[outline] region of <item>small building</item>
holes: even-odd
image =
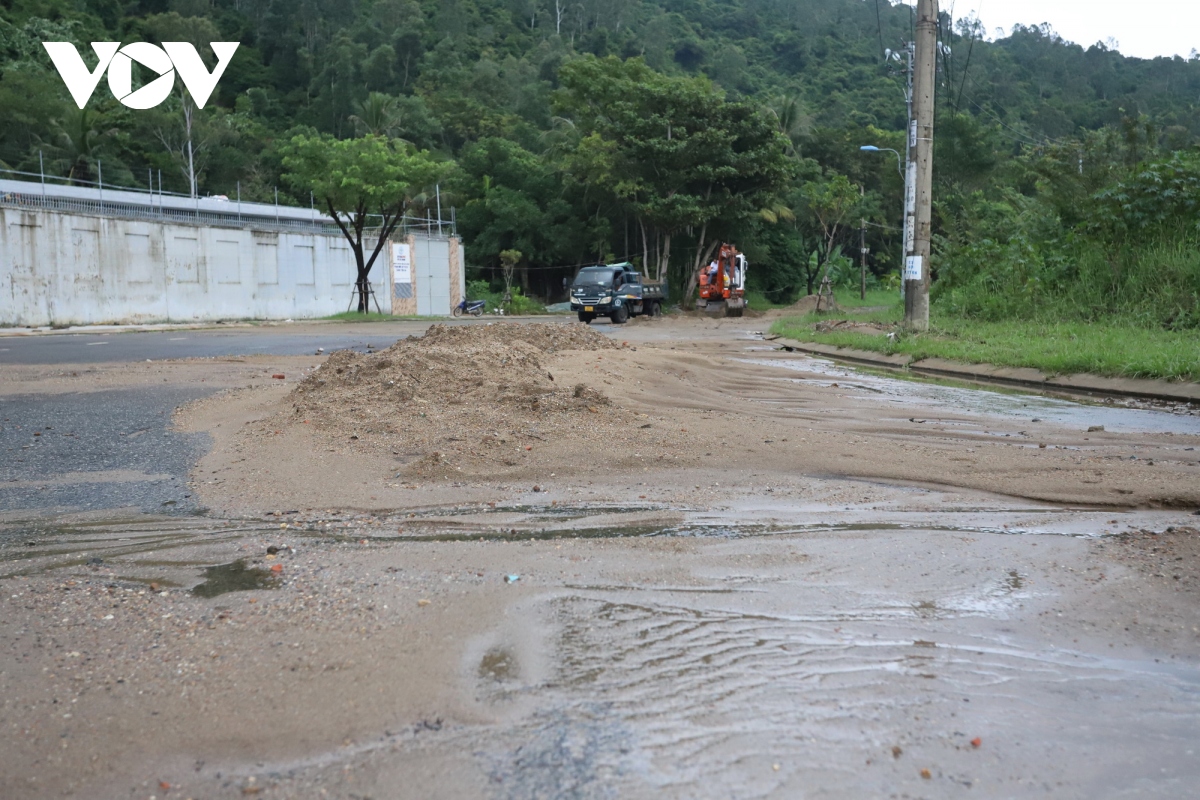
[[[418,233],[410,232],[403,236],[394,236],[391,243],[391,313],[396,315],[449,316],[452,310],[465,296],[465,278],[461,242],[456,236],[435,229]]]
[[[332,219],[313,210],[238,201],[220,197],[195,198],[121,188],[64,186],[32,181],[0,180],[0,325],[29,326],[118,323],[317,318],[349,310],[356,300],[354,252]],[[444,316],[461,299],[465,288],[460,242],[449,223],[407,218],[372,269],[373,310],[403,315]],[[397,282],[396,254],[407,251],[408,282]]]

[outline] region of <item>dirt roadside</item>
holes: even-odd
[[[0,655],[0,795],[7,797],[488,797],[687,797],[751,786],[765,796],[793,796],[816,787],[836,797],[897,792],[951,796],[966,780],[1008,796],[1029,796],[1058,781],[1061,796],[1093,796],[1109,782],[1138,778],[1095,769],[1137,743],[1140,718],[1113,741],[1094,733],[1085,759],[1062,734],[1063,720],[1106,701],[1102,692],[1084,704],[1066,688],[1088,678],[1071,671],[1082,655],[1193,666],[1199,653],[1200,550],[1186,521],[1200,499],[1199,437],[1174,433],[1087,431],[1087,427],[880,402],[870,390],[771,350],[729,321],[687,320],[630,324],[608,346],[551,352],[517,347],[531,374],[553,374],[530,393],[480,353],[448,394],[411,395],[366,415],[354,383],[336,400],[344,414],[295,413],[326,359],[260,357],[80,370],[23,368],[2,384],[4,393],[68,391],[179,381],[214,382],[230,391],[179,410],[177,425],[213,437],[191,480],[218,522],[145,553],[11,572],[1,580]],[[723,521],[744,511],[765,527],[804,517],[826,526],[771,536],[629,535],[648,528],[669,529],[705,513]],[[188,593],[201,567],[237,559],[277,577],[278,587],[203,598]],[[1046,524],[1065,507],[1088,509],[1079,534],[1126,529],[1125,537],[1005,536],[982,529]],[[383,352],[353,360],[363,373],[435,374],[439,367]],[[852,650],[880,651],[876,637],[902,643],[877,665],[869,654],[813,683],[815,663]],[[1161,768],[1185,782],[1187,760],[1161,728]],[[1001,660],[1017,651],[1051,687],[1043,691]],[[752,747],[741,739],[755,717],[776,721]],[[1019,685],[1047,718],[1025,710],[1008,719]],[[861,703],[841,729],[814,722]],[[667,778],[646,779],[646,763],[679,765]],[[638,646],[693,641],[634,658]],[[989,653],[974,672],[957,672],[978,650]],[[98,544],[97,519],[74,522]],[[704,742],[695,764],[678,742]],[[743,705],[739,717],[705,683]],[[653,732],[624,740],[642,717]],[[630,706],[617,724],[600,708]],[[964,508],[983,520],[954,527]],[[880,674],[862,685],[836,675]],[[482,396],[451,403],[480,383]],[[984,735],[986,759],[968,740]],[[871,520],[919,519],[892,527]],[[1141,534],[1154,523],[1175,531]]]
[[[433,404],[412,416],[410,400],[381,398],[368,427],[345,407],[341,417],[295,414],[298,397],[288,385],[253,389],[198,403],[177,415],[180,427],[212,433],[215,446],[198,467],[196,488],[213,508],[225,514],[254,514],[281,508],[345,507],[381,510],[456,494],[493,498],[497,485],[537,485],[549,493],[580,477],[624,485],[635,475],[650,498],[676,498],[682,493],[671,470],[697,470],[734,491],[796,476],[842,476],[981,490],[1017,497],[1085,506],[1200,508],[1200,435],[1090,431],[1086,418],[1073,430],[1038,419],[989,419],[984,427],[975,415],[940,408],[935,416],[913,417],[819,373],[787,370],[797,357],[713,333],[738,329],[724,322],[688,321],[629,325],[614,350],[542,352],[539,363],[560,387],[584,386],[611,401],[611,407],[582,403],[554,436],[542,432],[564,418],[551,408],[516,404],[493,416],[481,404]],[[437,460],[436,470],[412,469],[412,462]],[[504,445],[505,458],[482,455],[482,450]]]

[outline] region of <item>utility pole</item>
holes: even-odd
[[[917,0],[915,63],[913,93],[913,112],[909,130],[909,163],[910,177],[908,190],[913,201],[911,205],[912,239],[906,242],[906,255],[904,271],[905,303],[905,324],[909,329],[923,331],[929,327],[929,260],[931,248],[933,130],[938,16],[938,0]]]
[[[868,251],[865,243],[866,221],[864,217],[860,221],[860,299],[865,300],[865,288],[866,258]]]
[[[915,165],[911,143],[913,119],[913,102],[914,42],[908,42],[905,47],[906,59],[906,82],[905,87],[907,124],[903,174],[904,188],[903,204],[904,214],[902,223],[903,231],[900,265],[901,276],[900,287],[902,303],[907,296],[906,285],[903,279],[908,256],[914,245],[915,225],[913,216],[915,211]]]

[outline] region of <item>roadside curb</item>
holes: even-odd
[[[0,328],[0,338],[17,338],[41,336],[142,332],[223,329],[248,328],[260,326],[249,322],[239,322],[229,323],[209,322],[207,323],[158,323],[136,324],[109,324],[85,325],[56,328],[45,326],[30,328]]]
[[[891,355],[781,338],[774,341],[807,353],[824,356],[836,360],[895,370],[901,370],[936,377],[946,377],[985,383],[1001,384],[1044,391],[1050,390],[1081,394],[1094,394],[1196,404],[1200,405],[1200,383],[1178,383],[1161,380],[1114,378],[1085,374],[1048,376],[1036,369],[1004,367],[988,364],[967,364],[935,358],[916,360],[904,355]]]

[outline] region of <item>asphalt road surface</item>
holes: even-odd
[[[282,326],[140,332],[97,332],[0,337],[0,364],[86,364],[263,354],[276,355],[308,355],[323,347],[326,352],[341,349],[365,350],[368,346],[385,347],[406,336],[423,334],[433,322],[404,320],[383,323],[322,324],[300,323]],[[444,324],[487,324],[488,319],[476,320],[443,320]]]
[[[0,395],[0,512],[26,512],[39,516],[58,511],[90,511],[134,507],[146,512],[177,513],[196,509],[187,487],[187,472],[208,447],[208,436],[171,430],[171,414],[178,405],[212,393],[215,389],[167,386],[84,393]]]

